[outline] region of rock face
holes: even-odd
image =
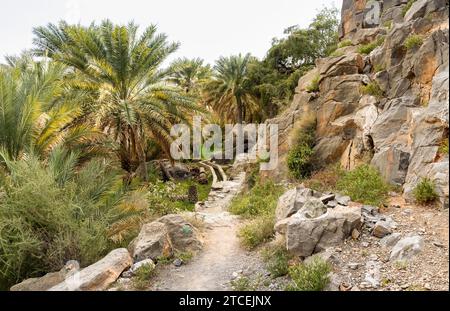
[[[282,114],[266,122],[279,124],[279,169],[273,172],[265,172],[266,177],[280,179],[286,176],[286,161],[285,157],[292,145],[290,138],[291,131],[304,114],[314,113],[317,118],[315,156],[317,163],[323,165],[340,161],[342,168],[350,169],[367,160],[380,171],[387,182],[403,187],[404,198],[413,201],[413,189],[425,177],[433,181],[443,206],[448,208],[448,194],[449,160],[448,155],[441,152],[440,147],[449,136],[449,85],[449,58],[448,0],[418,0],[406,11],[407,0],[368,1],[364,0],[343,0],[342,21],[340,27],[340,39],[350,41],[351,45],[338,50],[342,56],[317,59],[315,68],[300,78],[292,104]],[[379,46],[366,55],[358,53],[358,46],[378,41]],[[308,92],[308,86],[318,78],[320,91]],[[407,44],[412,36],[419,39],[417,44]],[[369,85],[379,92],[365,91],[363,87]]]
[[[99,261],[83,269],[79,272],[74,274],[67,278],[62,282],[50,288],[49,291],[98,291],[105,290],[110,285],[117,280],[117,279],[123,271],[132,265],[132,259],[126,248],[122,248],[111,251],[109,254]]]

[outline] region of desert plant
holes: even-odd
[[[406,5],[402,8],[402,16],[405,16],[408,11],[414,3],[417,0],[409,0]]]
[[[369,165],[365,164],[357,167],[354,170],[344,173],[337,183],[337,189],[346,195],[350,196],[352,200],[366,204],[375,205],[380,205],[385,201],[389,188],[378,171]]]
[[[315,140],[315,136],[316,120],[314,115],[310,113],[306,113],[295,126],[292,143],[293,147],[288,153],[287,164],[289,171],[294,178],[301,179],[307,177],[312,172],[313,166],[312,155],[313,157],[313,148]]]
[[[338,45],[338,48],[342,48],[345,47],[350,46],[352,45],[352,41],[348,39],[346,40],[341,41]]]
[[[329,275],[331,271],[331,267],[329,263],[320,258],[314,258],[310,263],[304,264],[299,264],[289,268],[289,275],[292,279],[292,283],[287,287],[287,290],[294,291],[322,291],[326,287],[329,282]]]
[[[289,262],[293,256],[288,252],[283,244],[278,244],[274,245],[271,245],[265,248],[263,252],[263,258],[266,264],[266,269],[270,272],[272,277],[275,278],[288,274],[289,270]]]
[[[369,54],[376,48],[382,45],[384,41],[384,36],[380,36],[375,40],[374,41],[364,45],[361,45],[358,49],[358,53],[363,54]]]
[[[150,264],[145,264],[140,267],[134,272],[133,283],[134,288],[138,290],[142,290],[146,288],[149,284],[150,279],[155,275],[155,267],[154,265],[149,263]]]
[[[414,195],[416,201],[420,204],[428,204],[434,202],[439,197],[435,189],[435,185],[434,184],[431,180],[427,178],[423,178],[416,186],[413,191],[413,195]]]
[[[275,220],[273,215],[261,215],[252,220],[246,224],[240,229],[238,234],[242,244],[249,249],[253,249],[259,245],[270,240],[274,234],[274,230]]]
[[[441,154],[448,155],[449,153],[449,139],[448,137],[444,139],[441,143],[439,147],[438,153],[439,152]]]
[[[307,91],[310,92],[318,92],[319,90],[319,85],[320,77],[321,76],[317,75],[311,81],[307,88]]]
[[[373,81],[368,84],[363,86],[361,86],[361,93],[367,95],[371,95],[379,99],[380,98],[383,96],[383,91],[377,82]]]
[[[404,46],[407,50],[409,50],[414,49],[421,46],[423,43],[423,39],[420,35],[416,35],[414,34],[409,36],[405,39]]]

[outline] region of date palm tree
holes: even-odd
[[[203,60],[199,58],[191,59],[185,58],[181,58],[174,61],[171,65],[172,74],[169,81],[183,88],[186,93],[198,93],[199,87],[205,80],[209,78],[211,74],[211,70],[209,65],[203,65]]]
[[[246,119],[251,119],[252,114],[258,109],[257,100],[252,91],[252,84],[248,77],[248,65],[252,58],[249,53],[244,56],[240,54],[236,56],[224,57],[219,58],[214,67],[214,71],[212,79],[205,84],[205,101],[217,112],[226,119],[234,121],[240,125]]]
[[[59,25],[50,24],[46,27],[39,27],[34,30],[37,55],[49,57],[73,69],[72,88],[90,93],[91,99],[84,109],[95,121],[97,125],[118,143],[117,152],[123,168],[131,173],[139,169],[146,176],[146,164],[145,147],[149,138],[157,140],[169,155],[170,129],[174,123],[188,122],[188,113],[199,109],[194,100],[180,88],[166,83],[171,71],[161,69],[162,63],[178,48],[178,44],[168,42],[166,35],[157,33],[156,25],[145,29],[142,34],[138,36],[138,28],[133,22],[125,26],[115,25],[107,20],[98,25],[93,24],[87,27],[69,25],[62,21]]]
[[[56,146],[63,147],[69,150],[79,149],[85,152],[81,157],[92,151],[96,140],[102,137],[101,133],[86,125],[70,124],[80,114],[80,110],[77,106],[76,98],[65,97],[64,76],[66,68],[62,65],[44,61],[36,62],[28,55],[7,58],[8,64],[0,67],[0,163],[2,158],[17,160],[24,155],[32,153],[41,158],[47,158],[49,154]]]

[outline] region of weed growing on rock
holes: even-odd
[[[448,155],[449,153],[449,139],[448,137],[442,141],[439,147],[439,148],[438,152],[441,154]]]
[[[337,189],[346,195],[350,196],[352,200],[360,203],[378,206],[384,202],[387,196],[389,190],[389,186],[384,181],[379,172],[374,168],[366,164],[364,164],[351,171],[345,172],[337,183]]]
[[[423,38],[419,35],[412,35],[408,36],[404,43],[404,47],[408,50],[414,49],[420,47],[423,43]]]
[[[135,289],[141,290],[145,289],[149,284],[150,279],[155,275],[155,269],[154,265],[150,264],[145,264],[140,267],[135,271],[133,281],[133,285]]]
[[[285,290],[292,291],[322,291],[328,284],[330,280],[329,275],[331,271],[331,265],[322,259],[320,258],[316,258],[307,264],[299,264],[289,268],[289,275],[292,279],[292,283]]]
[[[423,178],[420,183],[418,183],[413,192],[416,201],[420,204],[428,204],[433,202],[439,197],[435,189],[435,185],[434,184],[430,179],[426,178]]]
[[[382,35],[375,40],[374,41],[364,45],[361,45],[358,49],[358,53],[363,54],[369,54],[376,48],[382,45],[385,39]]]
[[[307,88],[307,91],[310,92],[318,92],[319,90],[319,86],[320,76],[318,75],[312,79],[310,84]]]
[[[383,96],[383,92],[377,82],[373,81],[368,84],[364,86],[361,86],[361,93],[366,95],[370,95],[373,96],[377,98],[381,98]]]
[[[338,48],[342,48],[345,47],[350,46],[352,45],[352,41],[348,39],[346,40],[341,41],[338,45]]]
[[[402,12],[402,16],[404,17],[413,4],[416,0],[409,0],[405,6],[403,7]]]

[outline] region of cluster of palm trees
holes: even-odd
[[[248,78],[248,68],[252,58],[249,54],[220,58],[212,69],[200,59],[178,59],[167,68],[161,68],[168,56],[177,50],[179,44],[169,42],[166,36],[157,32],[156,26],[152,25],[139,34],[138,26],[133,23],[126,25],[116,25],[107,20],[98,25],[94,24],[87,27],[62,22],[34,29],[34,49],[27,54],[7,59],[7,64],[0,67],[0,158],[18,159],[29,153],[37,154],[44,159],[58,146],[81,153],[80,161],[101,153],[115,153],[123,169],[131,173],[139,170],[146,177],[147,147],[149,141],[156,142],[168,156],[171,141],[170,128],[175,123],[190,123],[194,114],[215,112],[224,121],[240,123],[251,118],[258,108],[256,97],[252,93],[251,84]]]

